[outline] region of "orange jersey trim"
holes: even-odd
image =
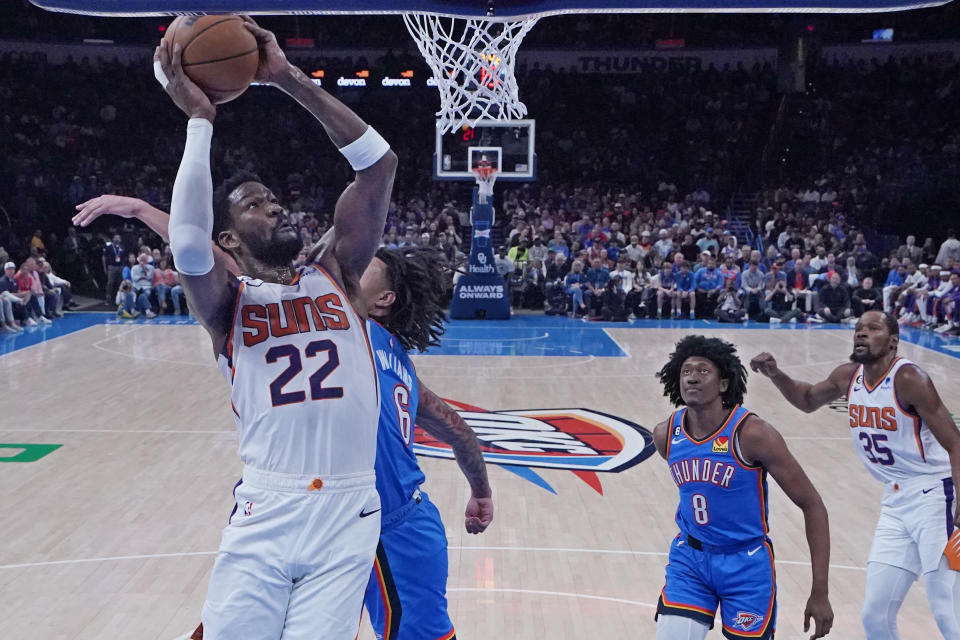
[[[693,611],[704,614],[708,616],[715,617],[716,613],[716,610],[711,610],[691,605],[672,602],[667,599],[665,593],[665,586],[661,592],[661,597],[665,606],[678,609]]]
[[[670,450],[674,426],[675,417],[679,410],[675,410],[674,412],[670,414],[668,421],[669,426],[668,427],[667,436],[665,446],[665,459],[669,461]]]
[[[234,306],[231,318],[230,330],[227,336],[227,356],[230,362],[231,370],[231,383],[235,377],[235,371],[236,365],[234,357],[234,350],[233,343],[236,323],[236,319],[245,285],[244,281],[239,281],[238,284]]]
[[[376,573],[381,599],[383,603],[385,612],[385,619],[383,640],[393,640],[391,636],[391,627],[393,613],[388,595],[381,565],[379,558],[375,558],[374,567]]]
[[[922,420],[916,413],[907,410],[900,404],[898,395],[896,391],[896,380],[894,380],[893,389],[893,395],[896,406],[901,413],[911,418],[914,423],[914,433],[916,442],[923,461],[926,462],[925,457],[925,453],[920,434],[922,426]]]
[[[439,640],[451,640],[456,634],[455,629],[451,629],[448,633],[436,639]]]
[[[701,445],[711,440],[727,426],[730,422],[740,405],[735,405],[732,409],[722,425],[717,428],[702,440],[694,437],[687,432],[685,425],[685,413],[684,415],[684,419],[681,423],[681,427],[683,432],[690,441],[697,445]]]
[[[868,393],[872,393],[884,380],[899,360],[901,360],[901,357],[897,356],[891,363],[887,370],[879,377],[874,385],[870,385],[866,378],[865,369],[863,380],[864,386]]]

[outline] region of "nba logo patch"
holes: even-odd
[[[246,501],[243,506],[243,513],[246,517],[252,515],[252,510],[254,503],[250,501]]]
[[[729,437],[725,436],[721,436],[714,439],[712,449],[713,453],[729,453]]]
[[[763,620],[763,616],[755,613],[738,611],[737,615],[733,623],[733,627],[739,627],[745,631],[748,631]]]

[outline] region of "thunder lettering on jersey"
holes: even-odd
[[[381,397],[379,427],[377,435],[376,472],[376,486],[379,493],[384,514],[388,514],[407,503],[416,489],[426,480],[419,466],[412,447],[414,439],[414,423],[417,412],[419,399],[416,373],[408,355],[398,341],[384,328],[372,320],[368,325],[379,381]]]
[[[239,455],[244,464],[267,471],[325,478],[372,471],[374,466],[380,394],[365,322],[358,316],[340,285],[320,266],[301,267],[290,284],[269,283],[245,277],[239,278],[231,328],[218,363],[232,390],[232,405],[239,436]]]
[[[902,406],[896,392],[896,375],[905,366],[917,366],[908,359],[897,357],[886,372],[871,387],[865,379],[863,365],[858,366],[851,377],[847,392],[849,425],[851,430],[851,437],[865,467],[876,478],[885,483],[928,474],[944,477],[951,475],[949,456],[913,408]]]
[[[667,445],[667,459],[671,475],[678,487],[680,498],[675,520],[682,534],[691,536],[711,546],[724,547],[764,537],[768,533],[767,519],[768,515],[766,471],[762,466],[748,465],[740,459],[735,442],[738,431],[751,412],[738,405],[732,410],[724,423],[712,434],[701,441],[689,435],[685,427],[686,408],[679,409],[670,417],[671,428]]]

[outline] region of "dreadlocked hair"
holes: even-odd
[[[379,320],[388,331],[396,337],[405,350],[417,349],[422,352],[428,348],[439,344],[439,339],[445,331],[443,305],[452,283],[452,274],[444,254],[439,250],[427,247],[400,249],[380,248],[375,256],[385,263],[387,268],[387,278],[390,289],[395,292],[396,298],[387,316]]]
[[[720,378],[728,381],[727,389],[722,394],[723,407],[729,408],[742,403],[746,390],[747,373],[738,356],[734,345],[718,338],[710,338],[700,335],[689,335],[678,342],[669,360],[656,375],[664,386],[664,394],[674,406],[680,406],[684,404],[680,391],[680,374],[683,363],[690,357],[701,357],[711,361],[719,368]]]

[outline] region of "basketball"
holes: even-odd
[[[212,15],[208,16],[180,16],[169,25],[163,39],[172,45],[180,43],[182,54],[182,65],[187,76],[201,88],[215,104],[226,103],[238,97],[247,89],[257,70],[259,57],[256,39],[246,28],[242,19],[235,15]]]

